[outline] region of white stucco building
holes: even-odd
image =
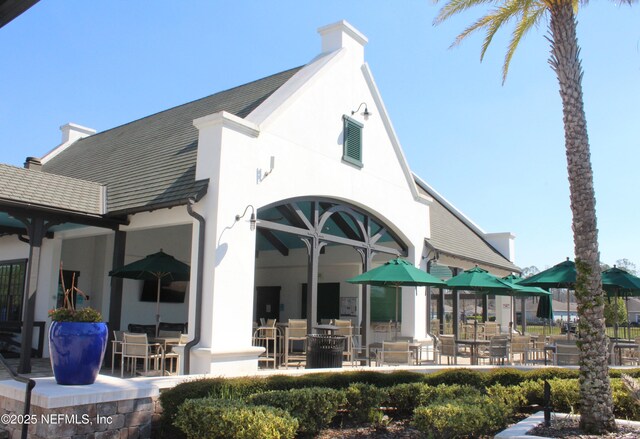
[[[133,323],[153,324],[156,305],[143,300],[143,281],[110,279],[108,271],[162,249],[191,266],[191,279],[184,302],[161,302],[160,314],[164,322],[189,322],[188,369],[190,373],[236,373],[256,370],[259,349],[252,346],[252,323],[259,318],[306,318],[313,323],[324,318],[348,318],[370,336],[372,319],[387,320],[384,291],[370,301],[367,289],[344,281],[393,257],[402,256],[419,268],[449,272],[478,265],[502,276],[518,270],[514,263],[514,234],[484,232],[410,170],[364,55],[367,38],[345,21],[320,28],[321,50],[308,64],[176,107],[101,133],[73,124],[64,125],[62,143],[41,159],[29,159],[24,169],[0,164],[0,268],[12,273],[13,292],[0,292],[0,321],[24,320],[23,334],[36,321],[47,321],[47,310],[56,307],[60,264],[78,276],[78,286],[90,296],[89,304],[101,310],[114,330]],[[419,339],[427,337],[429,312],[438,313],[429,302],[424,288],[402,290],[401,334]],[[15,300],[21,277],[30,299]],[[37,329],[33,335],[33,348],[39,344]]]

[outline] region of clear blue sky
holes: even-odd
[[[483,63],[479,62],[481,37],[472,38],[456,49],[447,49],[459,31],[479,16],[480,10],[433,28],[432,21],[439,7],[427,1],[336,1],[205,1],[43,0],[0,30],[0,162],[21,166],[26,156],[41,156],[60,142],[59,126],[71,121],[101,131],[168,108],[305,63],[320,52],[319,27],[345,18],[369,38],[365,53],[411,168],[488,233],[508,231],[516,233],[516,262],[523,267],[535,265],[541,269],[573,256],[572,238],[561,109],[556,79],[548,64],[547,24],[525,38],[513,61],[506,84],[501,86],[501,69],[508,33],[496,38]],[[640,267],[640,183],[640,7],[618,7],[612,2],[592,2],[579,13],[579,37],[585,74],[583,84],[595,179],[601,258],[607,264],[626,257]]]

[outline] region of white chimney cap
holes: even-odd
[[[350,48],[356,50],[364,56],[364,47],[369,40],[365,36],[344,19],[335,23],[319,28],[318,31],[322,38],[322,53],[331,52],[344,48]]]

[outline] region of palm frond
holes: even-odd
[[[436,17],[433,22],[434,25],[438,25],[454,15],[458,14],[471,8],[477,6],[484,4],[491,4],[495,2],[495,0],[451,0],[445,4]],[[438,3],[438,0],[434,0],[434,3]]]
[[[498,30],[503,27],[503,25],[522,13],[522,0],[511,0],[495,11],[493,20],[489,23],[481,51],[481,61],[482,61],[489,46]],[[526,3],[529,0],[525,0]]]
[[[523,37],[527,34],[529,30],[538,25],[547,10],[544,5],[536,4],[538,5],[533,4],[524,10],[521,18],[517,24],[512,34],[512,38],[508,47],[503,66],[503,76],[502,83],[505,83],[511,61],[516,49]]]

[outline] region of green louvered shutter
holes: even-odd
[[[362,133],[363,125],[345,115],[343,118],[344,123],[343,142],[343,160],[360,167],[363,167],[362,158]]]

